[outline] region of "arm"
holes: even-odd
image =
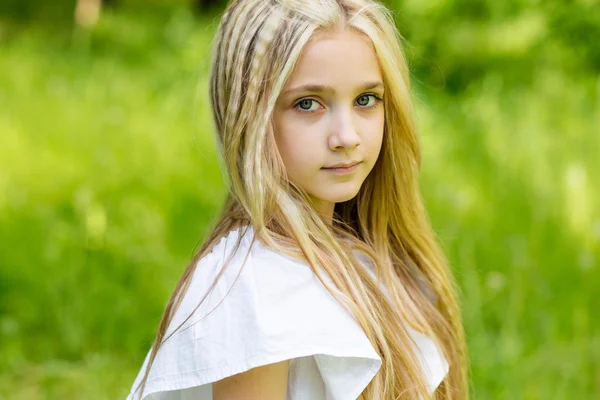
[[[224,379],[213,383],[212,387],[213,391],[213,400],[260,400],[264,399],[275,400],[286,400],[289,365],[289,359],[282,362],[266,365],[251,369],[242,373],[228,377]]]

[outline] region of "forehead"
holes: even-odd
[[[303,84],[321,84],[340,87],[357,85],[359,86],[366,81],[376,81],[382,79],[379,61],[371,40],[364,34],[348,29],[336,29],[316,32],[304,48],[288,83],[287,87]]]

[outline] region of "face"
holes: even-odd
[[[356,196],[362,184],[376,162],[381,148],[384,128],[383,81],[378,60],[371,42],[365,35],[345,29],[317,33],[306,46],[291,76],[278,99],[273,116],[276,142],[290,180],[308,193],[318,211],[327,216],[332,216],[335,203],[347,201]]]

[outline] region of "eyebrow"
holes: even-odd
[[[316,93],[331,92],[335,93],[335,89],[331,86],[325,85],[307,84],[295,88],[289,89],[283,92],[282,95],[287,96],[295,93],[304,92],[312,92]],[[366,90],[380,88],[384,88],[384,84],[380,81],[375,81],[373,82],[367,82],[362,86],[361,90]]]

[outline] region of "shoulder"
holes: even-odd
[[[167,336],[183,323],[182,327],[161,346],[150,372],[146,393],[196,388],[194,394],[198,399],[208,398],[206,385],[260,366],[272,364],[286,360],[311,357],[318,366],[323,383],[329,392],[343,395],[338,399],[356,399],[381,366],[381,360],[358,324],[325,288],[307,264],[269,249],[253,238],[253,232],[250,228],[244,235],[242,230],[232,231],[218,242],[208,254],[198,261],[190,283],[167,331]],[[290,372],[299,387],[304,386],[302,373],[292,366]],[[216,284],[210,289],[217,276]]]
[[[241,228],[231,232],[222,238],[205,257],[198,261],[189,286],[183,297],[181,305],[177,312],[176,318],[180,319],[192,314],[199,328],[205,327],[203,321],[211,313],[221,315],[233,312],[243,312],[245,316],[268,317],[272,314],[297,312],[303,315],[311,311],[311,305],[325,298],[334,300],[325,289],[307,264],[270,249],[255,239],[253,228]],[[222,322],[237,324],[245,321],[226,320]]]
[[[343,341],[346,336],[352,341],[364,338],[364,334],[352,317],[326,289],[308,265],[264,246],[252,236],[254,232],[250,229],[241,236],[241,230],[233,231],[216,245],[212,253],[215,258],[198,263],[190,289],[186,295],[187,302],[191,305],[201,300],[200,295],[206,291],[221,268],[226,265],[212,293],[208,295],[206,307],[201,307],[194,313],[195,329],[202,336],[213,330],[239,332],[241,327],[245,332],[238,338],[245,343],[268,345],[270,351],[292,349],[300,354],[306,346],[312,346],[316,336],[324,332],[331,338],[339,334],[338,340]],[[234,333],[227,338],[235,342]]]

